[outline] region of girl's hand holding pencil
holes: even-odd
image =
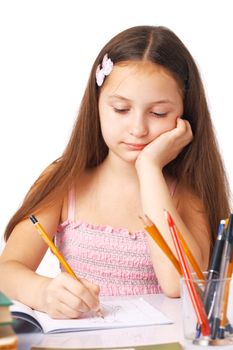
[[[75,279],[69,274],[67,272],[63,272],[53,279],[47,279],[48,283],[43,286],[42,293],[43,298],[44,302],[44,310],[49,316],[53,318],[64,319],[79,318],[82,314],[88,312],[93,311],[97,313],[100,308],[99,303],[98,294],[99,296],[99,287],[83,279],[79,281]]]

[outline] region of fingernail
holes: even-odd
[[[102,313],[100,309],[98,310],[97,310],[96,314],[99,318],[100,317],[104,319],[103,313]]]

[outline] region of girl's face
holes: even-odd
[[[181,89],[177,82],[169,72],[161,66],[148,62],[129,62],[119,64],[114,66],[112,71],[104,83],[100,93],[99,104],[99,111],[102,134],[106,144],[109,149],[109,157],[117,156],[128,162],[135,162],[139,153],[144,147],[163,133],[175,128],[177,118],[183,115],[183,101]]]

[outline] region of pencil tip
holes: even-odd
[[[164,208],[164,212],[167,220],[170,226],[173,226],[174,224],[174,222],[169,212],[165,209]]]
[[[141,220],[145,226],[151,226],[152,224],[152,222],[146,214],[142,215],[144,216],[139,216],[141,215],[138,216]]]

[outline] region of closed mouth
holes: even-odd
[[[147,144],[142,144],[130,143],[126,143],[125,141],[125,145],[129,148],[132,149],[139,150],[143,149]]]

